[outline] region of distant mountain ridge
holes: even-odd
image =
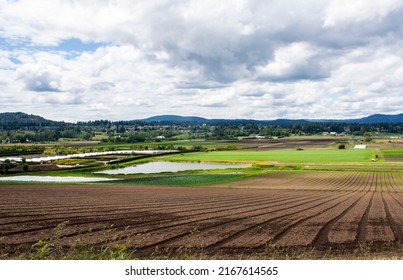
[[[167,115],[158,115],[160,116],[155,116],[148,118],[140,120],[142,121],[152,123],[198,123],[214,124],[225,123],[249,123],[272,124],[277,124],[298,123],[305,123],[309,121],[303,120],[290,120],[286,119],[268,120],[264,120],[242,119],[209,119],[200,117],[192,116]]]
[[[403,114],[393,115],[374,114],[360,119],[360,123],[364,123],[362,124],[369,123],[394,123],[403,122]]]
[[[216,123],[251,123],[269,124],[276,125],[294,123],[321,123],[325,122],[332,123],[357,123],[361,124],[380,123],[398,123],[403,122],[403,114],[392,115],[382,114],[375,114],[367,117],[356,119],[287,119],[265,120],[241,119],[210,119],[199,117],[193,116],[163,115],[155,116],[148,118],[140,120],[142,121],[152,123],[205,123],[209,124]]]
[[[357,119],[310,119],[307,121],[311,122],[315,122],[342,123],[357,123],[361,124],[382,123],[398,123],[403,122],[403,114],[392,115],[382,114],[375,114],[369,116]]]
[[[156,123],[157,122],[190,122],[197,123],[202,122],[200,123],[207,122],[210,120],[201,117],[191,116],[168,115],[167,115],[158,115],[160,116],[155,116],[144,119],[143,119],[140,121]]]
[[[241,119],[209,119],[201,117],[193,116],[165,115],[161,115],[139,120],[131,120],[134,121],[141,121],[150,123],[169,124],[179,124],[183,123],[204,124],[202,123],[210,124],[233,123],[251,123],[271,125],[277,125],[297,123],[356,123],[360,124],[383,123],[403,123],[403,114],[392,115],[382,114],[375,114],[363,118],[355,119],[287,119],[265,120]],[[67,122],[60,122],[46,119],[40,116],[18,112],[8,112],[6,113],[0,113],[0,129],[20,129],[32,127],[53,127],[62,126],[68,124]]]

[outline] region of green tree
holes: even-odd
[[[365,142],[371,142],[372,140],[371,134],[369,132],[365,132],[363,136],[364,137],[363,140]]]
[[[25,158],[22,158],[21,167],[21,171],[23,172],[27,172],[29,168]]]
[[[10,160],[6,159],[3,163],[2,166],[2,170],[4,174],[7,174],[10,168]]]

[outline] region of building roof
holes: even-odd
[[[365,145],[356,145],[355,144],[354,149],[365,149],[368,147]]]

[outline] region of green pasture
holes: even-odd
[[[381,150],[385,155],[389,155],[394,154],[403,155],[403,149],[397,148],[393,149],[381,149]]]
[[[287,150],[265,151],[223,151],[203,152],[184,154],[173,155],[164,157],[165,160],[180,161],[206,161],[229,162],[243,161],[250,162],[267,162],[306,163],[314,162],[329,163],[335,162],[339,163],[346,162],[370,162],[375,155],[374,149],[348,149],[344,150],[328,149],[324,149],[318,150],[310,149],[308,150]]]
[[[239,179],[246,176],[243,174],[189,174],[187,175],[181,175],[157,176],[137,178],[125,179],[113,182],[113,184],[123,184],[146,185],[153,185],[176,186],[201,186],[215,184],[219,184]]]

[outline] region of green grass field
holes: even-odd
[[[316,150],[313,149],[309,150],[287,150],[265,151],[226,151],[204,152],[178,155],[163,157],[167,160],[178,161],[218,161],[222,162],[226,161],[230,162],[237,161],[257,162],[262,161],[276,162],[295,163],[308,163],[312,162],[315,163],[319,162],[323,163],[334,162],[340,163],[345,162],[370,162],[372,157],[374,157],[375,153],[374,149],[365,149],[361,150],[357,149],[337,150]]]
[[[191,174],[187,175],[160,176],[138,178],[126,179],[112,182],[115,184],[124,184],[147,185],[154,185],[177,186],[200,186],[205,185],[218,184],[239,179],[245,176],[244,174]]]

